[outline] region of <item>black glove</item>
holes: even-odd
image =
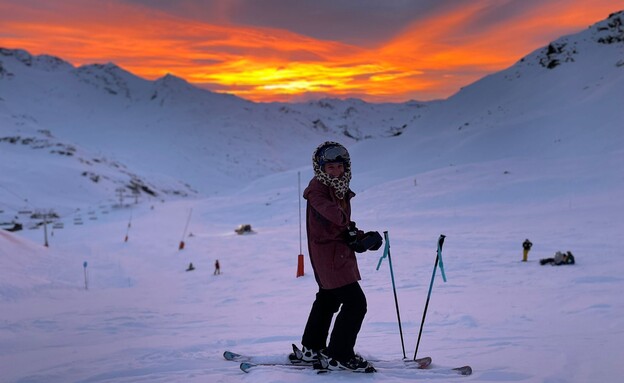
[[[364,234],[358,241],[359,248],[365,249],[361,252],[368,250],[372,250],[374,251],[379,249],[383,243],[383,240],[380,234],[376,231],[369,231]]]
[[[343,233],[343,237],[348,246],[353,249],[357,242],[359,230],[357,228],[355,222],[350,222],[348,227],[347,230]]]
[[[345,241],[347,242],[348,246],[356,252],[361,253],[365,252],[369,250],[378,250],[383,243],[383,239],[379,233],[375,231],[370,231],[363,234],[355,225],[355,223],[351,222],[348,229],[344,234]]]

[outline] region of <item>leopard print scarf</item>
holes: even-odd
[[[327,186],[334,189],[336,197],[342,200],[344,199],[349,189],[349,185],[351,178],[351,166],[350,161],[344,164],[345,168],[345,172],[341,178],[331,178],[317,162],[316,159],[316,154],[320,148],[329,144],[341,145],[339,143],[327,141],[317,147],[313,154],[312,162],[315,177],[322,183]]]

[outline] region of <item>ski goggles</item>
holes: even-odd
[[[319,157],[320,164],[323,164],[333,162],[341,162],[345,163],[350,161],[349,153],[344,147],[340,146],[331,146],[324,149]]]

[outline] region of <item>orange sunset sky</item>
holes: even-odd
[[[358,97],[370,102],[402,102],[412,99],[423,101],[448,97],[463,87],[487,75],[510,66],[531,52],[564,35],[578,32],[624,7],[624,0],[307,0],[177,0],[0,0],[0,47],[25,49],[33,54],[48,54],[57,56],[75,65],[112,62],[143,78],[153,80],[169,73],[209,90],[234,94],[253,101],[299,101],[324,97]]]

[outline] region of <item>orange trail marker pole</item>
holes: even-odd
[[[301,211],[301,181],[300,172],[298,172],[298,184],[299,206],[299,239],[300,251],[298,257],[298,262],[296,278],[304,276],[304,257],[302,251],[302,234]]]
[[[179,249],[180,250],[184,249],[185,246],[184,239],[186,235],[190,221],[192,212],[192,208],[191,208],[189,213],[187,221],[182,238],[180,242]]]
[[[128,223],[125,237],[124,242],[128,242],[129,236],[129,231],[131,227],[132,215],[132,210],[131,213],[130,218]]]

